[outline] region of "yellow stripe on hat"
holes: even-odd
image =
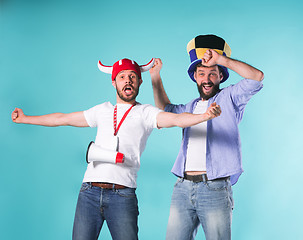
[[[202,59],[205,53],[209,48],[197,48],[196,50],[195,48],[197,59]],[[222,50],[214,49],[212,50],[214,50],[221,55],[223,55],[223,51]]]
[[[203,54],[210,48],[196,48],[195,43],[195,39],[194,37],[187,45],[187,49],[188,55],[191,50],[195,49],[196,53],[198,59],[203,59],[201,58],[205,55]],[[221,55],[223,55],[223,51],[225,53],[227,57],[230,57],[231,55],[231,49],[229,45],[225,42],[224,48],[222,52],[222,50],[214,49],[217,52]]]
[[[224,51],[226,55],[228,57],[232,56],[231,55],[231,49],[227,43],[225,42],[223,53]]]
[[[196,48],[195,45],[195,38],[191,40],[187,45],[187,52],[189,53],[191,50]]]
[[[196,52],[197,59],[202,59],[205,53],[208,49],[206,48],[198,48],[197,47]]]

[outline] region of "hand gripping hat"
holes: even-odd
[[[153,66],[154,62],[154,58],[152,58],[150,62],[148,64],[139,66],[135,61],[128,59],[125,58],[118,61],[112,66],[106,66],[101,63],[101,61],[98,62],[98,67],[100,70],[101,71],[105,73],[112,74],[112,81],[114,81],[117,75],[120,71],[127,70],[131,70],[135,71],[139,78],[140,80],[141,78],[141,72],[143,72],[147,71]]]
[[[190,41],[187,46],[187,51],[190,57],[191,63],[188,69],[188,73],[191,79],[195,82],[196,82],[194,78],[194,72],[197,64],[202,62],[202,57],[203,59],[204,54],[208,49],[212,49],[224,56],[230,57],[231,53],[231,50],[229,46],[225,41],[224,39],[215,35],[199,35]],[[222,70],[223,76],[223,80],[222,78],[221,83],[227,80],[229,76],[229,73],[227,68],[223,66],[219,65],[218,65]]]

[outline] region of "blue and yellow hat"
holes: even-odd
[[[225,41],[224,39],[215,35],[199,35],[190,41],[187,46],[187,51],[190,57],[191,63],[188,69],[188,73],[191,79],[195,82],[196,82],[194,78],[194,72],[197,64],[202,62],[202,57],[203,59],[204,54],[208,49],[212,49],[224,56],[230,57],[231,53],[231,50],[229,46]],[[229,73],[227,68],[223,66],[218,65],[222,70],[223,74],[223,78],[221,81],[221,83],[227,80],[229,76]]]

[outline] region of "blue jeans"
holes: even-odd
[[[202,226],[207,240],[227,240],[231,239],[231,226],[233,202],[232,191],[229,178],[211,181],[195,183],[191,181],[179,178],[174,188],[171,203],[170,214],[167,229],[166,240],[193,240],[201,223]]]
[[[134,240],[138,239],[138,227],[137,223],[139,214],[137,197],[134,188],[116,189],[104,189],[93,186],[89,183],[83,183],[80,190],[76,210],[73,231],[73,240],[96,240],[98,237],[104,221],[106,221],[113,240]]]

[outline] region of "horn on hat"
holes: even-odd
[[[107,66],[102,64],[100,60],[99,59],[98,66],[99,70],[105,73],[112,74],[113,68],[112,66]]]
[[[141,72],[143,72],[147,71],[152,68],[153,65],[155,60],[156,59],[152,58],[149,63],[148,63],[145,65],[141,65],[140,68]]]

